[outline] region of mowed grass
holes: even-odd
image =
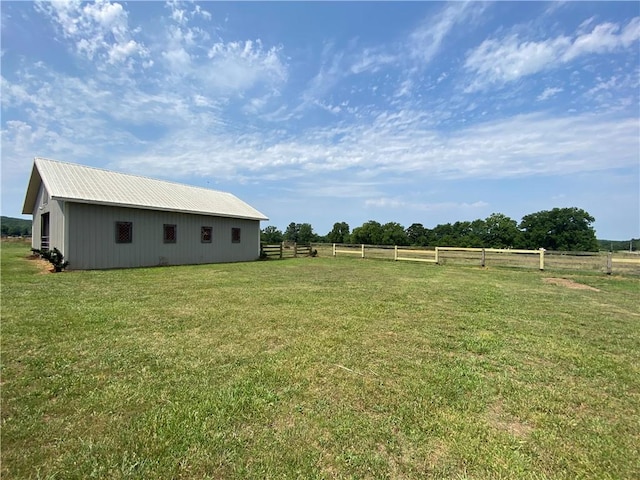
[[[373,478],[577,478],[640,478],[640,279],[632,278],[427,265],[346,258],[311,258],[236,264],[42,274],[25,245],[2,243],[2,478],[240,478]],[[543,280],[559,276],[600,290],[573,289]]]

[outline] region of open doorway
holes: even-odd
[[[43,252],[49,250],[50,244],[50,215],[48,212],[41,215],[41,244],[40,248]]]

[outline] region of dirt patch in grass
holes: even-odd
[[[38,268],[40,274],[44,274],[53,273],[54,271],[50,262],[41,258],[39,255],[33,254],[26,257],[29,260],[35,264]]]
[[[555,278],[551,277],[549,278],[544,278],[542,282],[549,284],[566,287],[567,288],[581,290],[586,290],[599,292],[600,290],[594,287],[576,282],[572,280],[563,278]]]
[[[533,430],[532,426],[524,423],[518,419],[506,413],[501,403],[499,402],[491,407],[488,412],[488,422],[492,427],[502,431],[504,431],[516,437],[521,438],[527,437]]]

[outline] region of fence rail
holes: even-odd
[[[618,273],[640,275],[640,255],[632,253],[622,253],[611,254],[592,252],[565,252],[547,251],[543,249],[534,250],[489,248],[435,247],[431,248],[419,247],[365,245],[359,244],[330,244],[330,254],[334,257],[345,255],[387,260],[420,262],[436,264],[455,264],[487,266],[503,266],[538,269],[596,271],[609,274]],[[315,244],[323,254],[327,254],[328,245]]]
[[[311,244],[296,244],[298,243],[288,244],[284,242],[277,244],[261,244],[261,258],[276,258],[280,259],[289,258],[296,258],[300,256],[311,256],[313,251]]]

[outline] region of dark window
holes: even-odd
[[[132,243],[132,222],[116,222],[116,226],[115,237],[116,243]]]
[[[240,243],[241,239],[241,229],[239,228],[232,228],[232,243]]]
[[[177,226],[174,224],[164,224],[164,233],[163,237],[164,243],[176,243],[177,239]]]
[[[211,243],[212,241],[212,227],[203,226],[202,228],[201,226],[201,243]]]

